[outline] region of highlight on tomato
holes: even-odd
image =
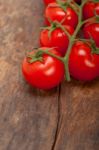
[[[99,47],[99,23],[91,22],[86,24],[85,25],[83,30],[84,36],[86,39],[93,39],[97,47]]]
[[[86,19],[90,18],[96,15],[96,14],[99,15],[99,2],[97,2],[99,1],[95,2],[91,0],[90,0],[86,3],[85,4],[83,8],[83,18]]]
[[[38,52],[34,51],[30,53],[29,53],[28,57],[27,57],[23,60],[22,67],[22,72],[24,77],[26,81],[34,87],[41,89],[45,89],[45,90],[53,88],[60,84],[60,83],[64,78],[64,64],[59,60],[53,57],[48,55],[49,54],[43,54],[42,52],[36,53]],[[58,56],[61,56],[61,54],[53,48],[53,49],[48,50],[51,51],[49,52]],[[38,50],[40,50],[45,51],[50,48],[45,48],[43,47]]]
[[[63,55],[61,56],[64,56],[68,47],[69,43],[69,38],[67,34],[64,30],[65,30],[70,34],[68,35],[72,35],[74,31],[74,29],[70,26],[66,25],[59,27],[57,23],[53,22],[55,23],[52,23],[52,25],[48,27],[44,27],[46,28],[42,30],[40,36],[40,42],[41,46],[48,47],[55,47],[57,50],[58,51]]]
[[[54,21],[62,22],[63,25],[68,25],[73,27],[74,28],[77,26],[78,22],[78,16],[76,12],[70,7],[68,6],[69,7],[64,7],[62,4],[60,5],[56,3],[52,3],[50,4],[46,7],[44,17],[45,15],[45,21],[47,25],[50,25],[50,20],[51,22]]]
[[[92,53],[92,51],[93,51],[91,46],[89,46],[91,45],[82,41],[78,41],[76,42],[75,42],[72,48],[69,60],[69,68],[71,76],[78,80],[85,81],[90,81],[96,78],[97,77],[99,77],[99,54]]]

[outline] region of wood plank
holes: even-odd
[[[96,80],[91,83],[82,83],[77,81],[73,81],[70,83],[63,83],[62,87],[61,88],[60,103],[59,107],[60,105],[59,111],[60,109],[60,115],[59,128],[58,130],[56,142],[54,146],[54,150],[98,150],[99,148],[99,80]]]
[[[61,88],[57,88],[50,91],[43,91],[31,88],[23,79],[21,73],[21,62],[24,57],[26,52],[33,47],[37,47],[39,43],[39,36],[40,28],[43,24],[43,4],[41,0],[32,0],[28,1],[24,0],[16,1],[18,0],[0,0],[0,150],[98,150],[99,148],[99,88],[99,81],[98,79],[90,83],[82,83],[73,80],[71,83],[63,83]]]
[[[0,0],[0,150],[46,150],[51,148],[53,144],[57,126],[58,98],[58,93],[59,89],[54,89],[50,91],[46,92],[37,90],[30,87],[24,80],[21,74],[21,62],[25,55],[26,51],[33,48],[37,46],[39,42],[38,38],[39,36],[40,28],[43,24],[43,5],[41,0],[28,0],[30,1],[24,0],[19,1],[15,0]]]

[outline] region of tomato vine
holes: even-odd
[[[95,42],[91,35],[91,34],[88,33],[90,38],[89,39],[85,39],[81,37],[78,37],[79,32],[85,24],[89,23],[89,25],[91,21],[95,20],[96,23],[99,23],[99,16],[95,11],[95,15],[86,19],[83,18],[83,9],[84,5],[88,2],[87,0],[83,0],[80,5],[75,2],[76,1],[68,0],[64,1],[58,0],[56,0],[57,3],[65,12],[68,7],[69,7],[75,11],[78,17],[78,22],[76,27],[74,27],[75,29],[73,33],[74,34],[70,34],[66,29],[64,26],[63,21],[64,23],[64,19],[60,22],[57,20],[51,21],[51,20],[49,17],[48,20],[50,22],[50,26],[45,27],[42,29],[46,29],[50,32],[48,34],[49,40],[51,36],[53,31],[57,28],[59,28],[65,33],[69,40],[69,42],[68,47],[66,51],[65,56],[57,55],[54,53],[50,52],[51,49],[56,48],[54,47],[50,48],[46,47],[43,51],[43,46],[42,48],[38,48],[36,52],[27,56],[28,60],[29,63],[31,64],[37,61],[42,62],[43,62],[43,55],[46,54],[49,56],[50,56],[57,59],[58,60],[63,63],[65,70],[65,77],[67,81],[69,81],[71,80],[70,75],[71,75],[70,72],[69,63],[70,56],[73,46],[77,40],[78,42],[79,48],[80,49],[82,43],[79,42],[80,41],[86,43],[88,43],[89,44],[85,46],[88,48],[83,47],[88,50],[91,49],[88,47],[91,47],[92,53],[93,54],[99,55],[99,48],[97,47]],[[99,61],[95,61],[96,65],[96,68],[94,68],[93,71],[95,70],[96,74],[97,72],[99,73],[99,71],[97,71],[97,63],[99,66]],[[93,77],[91,76],[90,75],[89,79],[94,79],[92,78],[97,76],[94,73]],[[84,79],[81,77],[77,79]],[[98,60],[97,56],[94,57]],[[89,72],[91,72],[90,69],[89,67]],[[97,1],[94,2],[97,3]],[[90,62],[86,62],[88,63]],[[87,64],[89,65],[91,64]],[[99,74],[97,75],[99,76]],[[77,66],[77,63],[76,64]],[[87,78],[88,80],[88,77]]]

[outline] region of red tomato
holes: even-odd
[[[76,13],[72,8],[68,7],[67,8],[65,12],[57,3],[53,3],[49,4],[46,8],[45,13],[46,24],[49,25],[50,24],[48,20],[50,19],[51,21],[55,21],[56,20],[60,22],[63,21],[64,26],[65,25],[69,25],[75,28],[77,26],[78,22],[78,17]]]
[[[89,81],[97,77],[99,77],[99,55],[93,54],[91,53],[91,49],[88,44],[85,43],[81,41],[79,41],[75,43],[72,48],[69,61],[69,67],[71,76],[72,76],[77,79],[80,80],[85,81]]]
[[[27,58],[26,57],[23,61],[22,68],[23,75],[26,80],[30,84],[34,87],[36,87],[42,89],[50,89],[57,86],[63,79],[64,77],[64,64],[59,60],[46,54],[43,54],[43,62],[37,61],[33,63],[29,63]],[[58,52],[54,49],[53,49],[51,50],[50,51],[50,52],[57,55],[58,56],[60,56],[60,53]],[[33,51],[32,55],[34,53]],[[41,48],[44,49],[46,48]]]
[[[95,42],[97,47],[99,47],[99,23],[91,23],[93,24],[89,23],[90,24],[87,23],[84,27],[83,31],[84,33],[84,37],[88,39],[89,39],[91,35],[92,38]]]
[[[44,3],[47,5],[53,2],[58,2],[55,0],[44,0]],[[81,0],[73,0],[79,4],[81,3]],[[60,0],[63,1],[67,1],[65,0]]]
[[[99,16],[99,2],[95,3],[91,1],[90,1],[86,3],[83,8],[83,15],[84,19],[87,19],[91,17],[95,16],[95,11],[97,15],[98,14]]]
[[[49,39],[49,30],[47,29],[42,30],[41,34],[40,35],[40,40],[41,46],[48,47],[57,47],[57,49],[62,55],[63,56],[64,56],[68,47],[69,42],[69,38],[68,37],[61,28],[57,28],[56,26],[56,29],[51,33],[51,37]],[[71,34],[73,34],[74,30],[71,26],[64,26],[65,29]]]
[[[47,5],[50,3],[57,1],[55,0],[44,0],[44,3]]]

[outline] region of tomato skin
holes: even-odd
[[[47,5],[51,3],[57,1],[55,0],[44,0],[44,3]]]
[[[33,63],[30,64],[28,61],[28,60],[26,57],[23,61],[22,68],[23,75],[27,82],[33,86],[34,87],[41,89],[46,89],[44,90],[50,89],[57,86],[64,78],[64,64],[59,60],[46,54],[43,54],[43,62],[37,61]],[[53,49],[51,50],[50,51],[50,52],[57,55],[58,56],[60,56],[60,53],[58,52],[54,49]],[[46,49],[44,48],[43,48],[41,49]]]
[[[93,54],[91,53],[91,49],[88,44],[85,43],[81,41],[79,41],[75,43],[72,48],[69,61],[69,67],[71,76],[78,80],[85,81],[89,81],[95,79],[97,77],[99,77],[99,55]]]
[[[69,38],[68,37],[64,32],[62,29],[58,28],[57,28],[51,33],[51,37],[49,39],[49,30],[48,29],[42,30],[42,31],[40,35],[40,40],[41,46],[46,47],[56,47],[56,48],[62,55],[63,56],[64,56],[68,47],[69,42]],[[72,35],[74,31],[74,29],[70,26],[64,26],[65,29]]]
[[[91,1],[90,1],[86,3],[83,8],[83,18],[86,19],[90,18],[91,17],[95,16],[95,12],[96,10],[96,14],[99,15],[99,2],[95,3]]]
[[[97,47],[99,47],[99,23],[87,23],[84,27],[83,31],[84,35],[84,36],[86,39],[90,39],[90,35],[92,37],[95,42]]]
[[[56,0],[44,0],[44,3],[47,5],[53,2],[56,2]],[[81,0],[73,0],[79,4],[81,3]],[[67,0],[63,0],[61,1],[65,1]]]
[[[66,12],[60,7],[59,7],[57,3],[52,3],[48,5],[45,10],[45,20],[47,25],[51,25],[50,24],[48,20],[49,18],[51,21],[55,21],[56,20],[60,22],[63,20],[64,20],[63,23],[65,25],[69,25],[73,27],[74,28],[77,26],[78,22],[78,17],[75,11],[69,7],[68,6]]]
[[[97,3],[96,4],[95,9],[98,16],[99,14],[99,2]]]
[[[57,3],[57,1],[55,0],[44,0],[44,3],[47,5],[54,2]],[[61,0],[62,2],[66,2],[66,0]]]

